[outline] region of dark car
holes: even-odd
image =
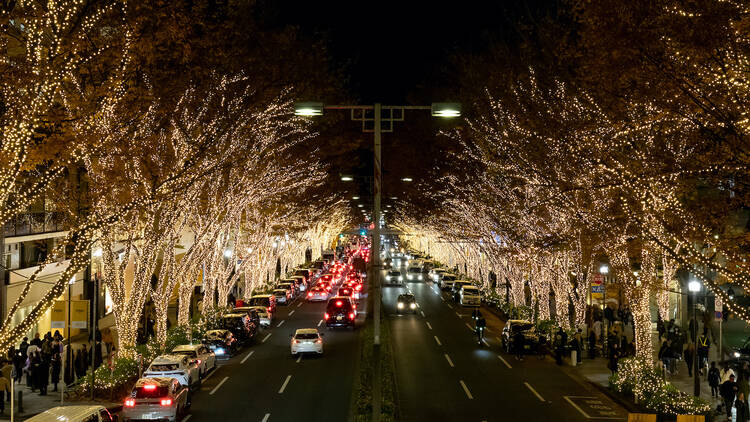
[[[327,328],[336,327],[348,327],[355,328],[356,308],[351,298],[342,296],[337,296],[330,299],[328,302],[324,316]]]
[[[514,338],[519,331],[524,335],[524,352],[537,352],[539,339],[534,324],[531,322],[523,320],[508,320],[505,325],[502,331],[502,347],[506,352],[511,353],[515,351]]]
[[[415,299],[414,295],[410,294],[400,294],[397,299],[397,313],[412,313],[416,314],[418,306]]]
[[[202,342],[208,346],[215,354],[217,359],[226,359],[237,353],[237,341],[229,330],[209,330],[204,335]]]
[[[250,321],[250,319],[246,313],[225,314],[222,318],[222,325],[224,329],[229,330],[237,341],[243,344],[251,341],[255,336],[257,332],[257,326]]]
[[[260,327],[260,317],[256,308],[254,308],[247,306],[242,307],[238,307],[234,308],[233,313],[246,313],[250,320],[256,327]]]

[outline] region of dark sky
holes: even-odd
[[[268,24],[299,26],[304,35],[316,39],[325,39],[335,66],[340,67],[348,78],[346,86],[355,99],[369,103],[378,101],[385,103],[403,102],[423,90],[434,92],[436,88],[450,90],[456,83],[449,60],[456,52],[481,52],[491,40],[514,44],[516,29],[511,23],[528,14],[529,0],[511,2],[489,1],[420,2],[407,0],[397,1],[339,1],[261,0],[258,7]]]

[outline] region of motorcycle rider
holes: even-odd
[[[483,331],[486,327],[486,321],[480,312],[475,323],[475,329],[477,334],[478,340],[478,344],[481,345],[483,337]]]

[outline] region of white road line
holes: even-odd
[[[293,315],[293,314],[295,311],[296,310],[292,310],[289,314],[289,316]]]
[[[527,382],[524,382],[524,384],[539,400],[543,402],[545,401],[543,397]]]
[[[433,329],[430,323],[428,322],[426,322],[427,327],[431,330]]]
[[[212,371],[209,375],[205,377],[202,381],[203,382],[207,381],[208,379],[216,373],[215,369],[214,371]]]
[[[444,355],[450,366],[451,368],[455,367],[454,363],[453,363],[448,354],[444,354]]]
[[[502,356],[498,355],[498,358],[510,369],[512,369],[512,367]]]
[[[284,320],[280,321],[277,325],[277,327],[279,327],[286,321]]]
[[[296,363],[300,363],[300,362],[302,358],[302,354],[300,352],[297,360]]]
[[[585,418],[590,419],[592,418],[587,414],[575,403],[567,396],[562,397],[567,401],[582,414]]]
[[[273,334],[271,333],[268,334],[263,338],[262,343],[266,343],[264,342]]]
[[[242,359],[241,364],[244,364],[247,359],[252,355],[253,355],[254,351],[255,350],[252,350]]]
[[[453,309],[453,306],[451,304],[447,304],[447,306],[451,309]]]
[[[486,339],[483,338],[482,341],[487,347],[491,347],[490,346]]]
[[[304,302],[300,302],[297,306],[298,308],[302,306]]]
[[[286,379],[278,392],[280,394],[282,394],[287,386],[292,376],[293,375],[288,375],[286,378]]]
[[[460,384],[465,392],[469,400],[473,399],[473,397],[470,392],[463,380],[460,380]]]
[[[318,324],[316,325],[319,327],[322,325],[323,321],[324,320],[320,320]]]
[[[421,313],[422,317],[426,317],[425,316],[424,312],[420,310],[420,315]]]
[[[223,378],[219,383],[209,394],[209,395],[213,395],[226,381],[229,377],[227,376]]]
[[[436,341],[439,346],[443,346],[442,345],[440,341],[437,336],[434,336],[435,341]]]
[[[455,313],[457,316],[457,317],[461,318],[462,316],[459,312],[455,312]]]
[[[465,324],[469,330],[474,331],[475,331],[475,328],[470,326],[468,323],[465,323]]]
[[[192,415],[190,414],[189,414],[183,418],[181,422],[186,422],[190,419]]]
[[[270,414],[271,413],[266,413],[263,418],[261,422],[267,422],[269,420]]]
[[[501,343],[502,343],[502,339],[501,338],[496,336],[497,341]]]

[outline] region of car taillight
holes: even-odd
[[[313,293],[311,291],[309,294],[308,292],[308,297],[313,297]]]
[[[325,313],[324,315],[324,319],[328,320],[330,317],[328,313]]]
[[[300,342],[296,339],[294,339],[293,342],[294,344],[298,344]]]
[[[355,320],[355,315],[352,311],[350,314],[349,312],[349,318],[353,320],[354,318]]]
[[[145,384],[147,385],[143,385],[143,389],[147,391],[153,391],[155,390],[157,386],[154,384]]]
[[[124,406],[127,407],[134,407],[135,403],[135,400],[133,399],[127,399],[126,401],[125,399]]]
[[[322,339],[318,338],[315,342],[315,343],[320,344],[322,343]]]
[[[172,400],[171,398],[167,398],[165,399],[160,399],[162,400],[160,402],[161,406],[171,406],[172,404]]]
[[[341,307],[343,304],[343,302],[341,301],[336,301],[335,304],[337,307]]]
[[[272,309],[271,307],[267,307],[267,312],[270,313],[271,313]]]
[[[361,285],[357,285],[356,288],[357,291],[359,291],[363,288],[362,287]]]

